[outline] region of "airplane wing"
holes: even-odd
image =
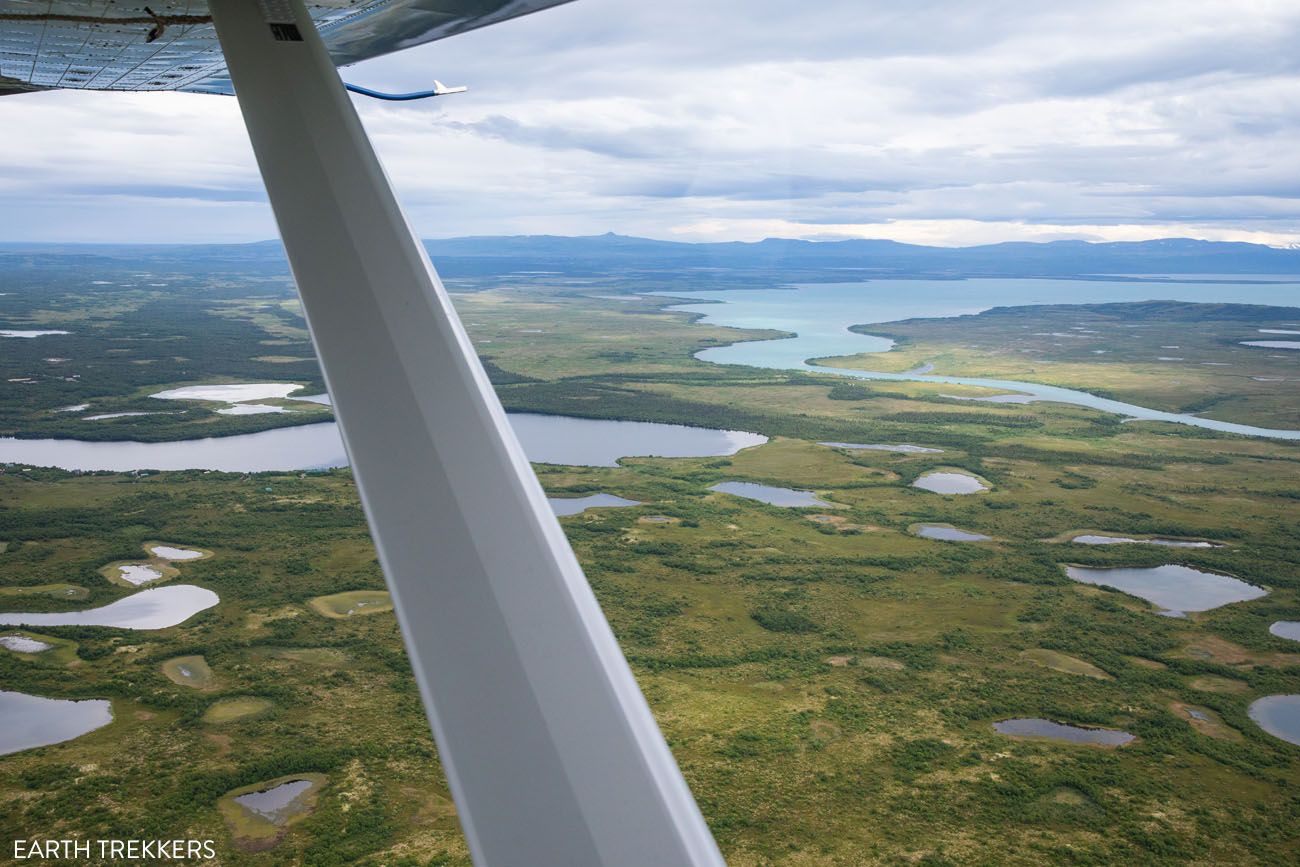
[[[160,90],[229,94],[234,92],[207,3],[202,0],[148,0],[122,3],[111,0],[0,0],[0,95],[52,88],[125,91]],[[337,68],[566,3],[571,0],[315,0],[307,8]],[[267,7],[287,6],[286,0],[249,0]]]
[[[559,867],[722,867],[722,858],[419,238],[410,229],[337,72],[337,66],[554,5],[546,0],[328,0],[197,0],[144,7],[104,0],[0,0],[0,70],[12,90],[55,88],[227,92],[234,87],[292,269],[413,670],[475,864]]]

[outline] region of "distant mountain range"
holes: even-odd
[[[757,242],[690,243],[607,234],[595,236],[524,236],[470,237],[424,241],[435,263],[448,277],[549,271],[596,274],[627,270],[653,272],[689,270],[743,272],[815,272],[839,271],[848,279],[876,276],[951,276],[1247,275],[1300,274],[1300,249],[1283,249],[1245,243],[1168,239],[1150,241],[1093,243],[1084,241],[1018,242],[958,248],[919,246],[884,240],[809,241],[773,238]],[[278,241],[237,245],[130,245],[0,244],[0,256],[39,256],[77,255],[113,258],[140,258],[186,264],[190,270],[203,261],[283,266],[283,251]]]

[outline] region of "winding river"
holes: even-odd
[[[848,331],[851,325],[869,325],[915,318],[950,317],[981,312],[995,306],[1132,302],[1157,298],[1196,302],[1225,302],[1293,306],[1300,295],[1300,282],[1266,282],[1252,283],[981,278],[965,280],[906,280],[888,279],[848,283],[802,284],[783,289],[699,291],[688,294],[712,303],[675,304],[671,309],[700,314],[703,322],[721,326],[794,332],[796,337],[744,342],[703,350],[695,357],[712,363],[828,373],[865,380],[908,381],[987,387],[1027,395],[1030,399],[1078,405],[1134,419],[1178,423],[1235,434],[1283,439],[1300,439],[1300,430],[1270,429],[1151,409],[1067,388],[1020,381],[934,375],[920,371],[899,373],[843,369],[814,363],[815,359],[888,351],[894,344],[887,338]],[[655,294],[679,299],[685,294],[679,291]]]

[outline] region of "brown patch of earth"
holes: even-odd
[[[1246,682],[1216,675],[1204,675],[1194,678],[1189,682],[1189,686],[1193,689],[1200,691],[1222,694],[1240,694],[1248,691],[1249,686]]]
[[[1222,740],[1241,741],[1243,736],[1237,731],[1226,725],[1215,712],[1207,708],[1174,701],[1169,706],[1175,715],[1186,721],[1198,732],[1209,737]]]
[[[872,525],[865,525],[849,523],[846,518],[842,516],[822,514],[806,515],[807,520],[823,525],[836,527],[836,529],[847,532],[855,531],[862,532],[870,532],[879,531],[879,527]]]
[[[1278,668],[1300,665],[1300,654],[1270,652],[1260,653],[1250,651],[1238,645],[1216,636],[1197,636],[1187,643],[1179,653],[1183,657],[1204,661],[1247,668],[1259,665]]]

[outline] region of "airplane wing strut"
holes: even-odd
[[[421,694],[475,863],[508,867],[655,867],[723,865],[723,860],[513,432],[440,281],[411,230],[302,0],[210,0],[210,10],[300,293]]]

